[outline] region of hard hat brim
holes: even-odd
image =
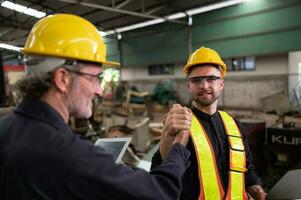
[[[101,62],[103,65],[111,67],[119,67],[120,65],[120,63],[111,61],[104,61],[106,62]]]
[[[207,63],[197,63],[185,65],[183,70],[186,76],[187,74],[188,76],[188,70],[192,67],[199,65],[211,64],[212,65],[221,66],[222,68],[222,73],[223,77],[224,77],[226,73],[225,72],[225,67],[227,67],[223,64],[215,62],[209,62]]]
[[[57,57],[65,59],[79,60],[88,61],[90,62],[102,64],[102,65],[112,67],[119,67],[120,65],[120,63],[111,61],[92,60],[88,59],[80,59],[73,57],[62,56],[59,54],[53,54],[53,52],[51,56],[50,53],[46,52],[45,53],[41,52],[30,51],[26,49],[22,49],[21,51],[23,54],[32,55],[42,56]]]

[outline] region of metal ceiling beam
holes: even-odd
[[[160,0],[154,0],[157,2],[161,4],[166,8],[170,9],[168,10],[172,9],[175,11],[173,12],[178,12],[182,11],[181,9],[174,5],[174,3],[175,3],[180,0],[163,1],[163,2]]]
[[[141,7],[142,13],[145,13],[145,4],[144,0],[141,0]]]
[[[154,8],[147,11],[146,14],[151,14],[160,10],[166,7],[164,5],[160,5],[160,6]]]
[[[101,5],[85,2],[83,2],[75,0],[58,0],[62,2],[76,4],[88,7],[101,9],[104,10],[120,13],[136,16],[141,17],[153,19],[156,19],[160,17],[158,17],[141,13],[129,11],[116,8]]]
[[[32,20],[37,20],[33,17],[27,17],[27,19],[25,21],[19,22],[16,20],[11,20],[12,17],[15,17],[15,12],[14,10],[14,14],[7,17],[2,17],[4,18],[0,19],[0,24],[4,22],[4,21],[7,22],[8,20],[13,22],[7,26],[12,27],[16,29],[12,30],[1,36],[2,37],[15,31],[22,29],[27,31],[28,32],[31,30],[32,26],[30,23]],[[41,9],[38,10],[42,10],[46,8],[46,10],[49,10],[51,8],[42,4],[41,5],[42,1],[38,2],[37,2],[30,0],[25,0],[27,1],[30,3],[31,3],[28,7],[30,8],[34,6],[34,5],[38,5],[41,6]],[[14,38],[10,40],[15,40],[16,38]],[[21,13],[17,14],[20,15],[20,14]],[[28,34],[24,35],[27,36],[27,35]],[[52,8],[51,10],[53,10]],[[18,38],[20,37],[16,37]]]
[[[0,27],[3,26],[9,27],[16,28],[19,26],[15,24],[13,20],[6,20],[4,21],[0,20]]]
[[[0,19],[0,23],[8,20],[12,20],[13,16],[15,19],[16,15],[15,16],[16,12],[17,11],[12,11],[15,13],[11,15],[6,17],[2,17],[2,19]],[[34,1],[28,0],[27,1],[31,3],[28,7],[30,8],[34,7],[35,3],[36,4],[42,7],[42,9],[44,8],[42,4],[33,2]],[[13,20],[15,22],[14,25],[16,26],[20,26],[18,25],[23,24],[24,26],[24,22],[17,23],[19,22],[14,19]],[[18,15],[22,15],[24,14],[18,13]],[[30,18],[32,18],[31,16]]]
[[[36,19],[32,17],[28,17],[25,21],[21,22],[16,25],[7,25],[10,27],[16,28],[2,35],[1,37],[5,37],[4,36],[16,31],[21,30],[21,29],[27,32],[29,32],[31,30],[32,26],[30,22],[34,20],[36,20]],[[16,38],[10,38],[14,40]]]
[[[162,19],[167,20],[161,17],[145,14],[131,11],[125,10],[120,9],[106,6],[96,4],[85,2],[83,2],[75,0],[59,0],[59,1],[67,3],[76,4],[88,7],[101,9],[104,10],[120,13],[127,14],[127,15],[131,15],[139,17],[147,18],[152,19]],[[183,24],[187,24],[188,23],[178,20],[168,20],[166,21],[177,23]]]
[[[115,8],[119,9],[132,1],[133,0],[126,0],[116,6]]]
[[[13,28],[11,27],[1,27],[2,30],[0,32],[0,38],[4,35],[11,31]]]

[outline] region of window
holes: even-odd
[[[159,65],[149,65],[148,67],[149,75],[173,75],[174,73],[174,64],[161,64]]]
[[[227,70],[230,71],[254,71],[255,69],[255,57],[241,57],[237,58],[234,58],[226,59],[225,62],[227,66]]]

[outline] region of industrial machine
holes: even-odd
[[[275,164],[282,165],[288,167],[292,166],[292,165],[300,160],[301,144],[301,128],[297,128],[293,126],[292,127],[286,126],[282,127],[271,127],[267,128],[266,139],[266,145],[268,152],[267,156],[270,163],[271,164]]]

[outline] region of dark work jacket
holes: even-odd
[[[141,169],[134,170],[123,165],[114,163],[112,156],[105,153],[103,149],[95,146],[73,134],[71,130],[65,123],[62,117],[51,107],[43,101],[26,98],[22,102],[13,113],[0,119],[0,200],[32,200],[36,199],[71,200],[77,199],[98,200],[115,200],[119,199],[156,200],[163,199],[170,200],[178,198],[182,186],[181,179],[187,167],[189,152],[186,148],[179,144],[174,145],[168,159],[149,173]]]
[[[227,191],[228,183],[229,159],[229,145],[227,137],[223,123],[221,118],[218,112],[212,115],[209,115],[194,108],[192,110],[194,114],[202,124],[207,133],[213,147],[217,163],[217,165],[222,184],[225,192]],[[191,156],[190,158],[191,164],[185,173],[183,177],[183,188],[180,199],[183,200],[197,200],[199,196],[200,190],[200,184],[198,174],[198,168],[196,156],[193,143],[190,137],[187,147],[191,152]],[[247,171],[245,175],[245,181],[246,187],[257,184],[261,184],[260,180],[254,171],[254,166],[252,163],[252,157],[247,140],[245,136],[245,131],[242,125],[239,121],[235,120],[243,136],[246,152],[246,161]],[[159,151],[155,153],[155,154],[152,160],[152,167],[159,165],[162,161]]]

